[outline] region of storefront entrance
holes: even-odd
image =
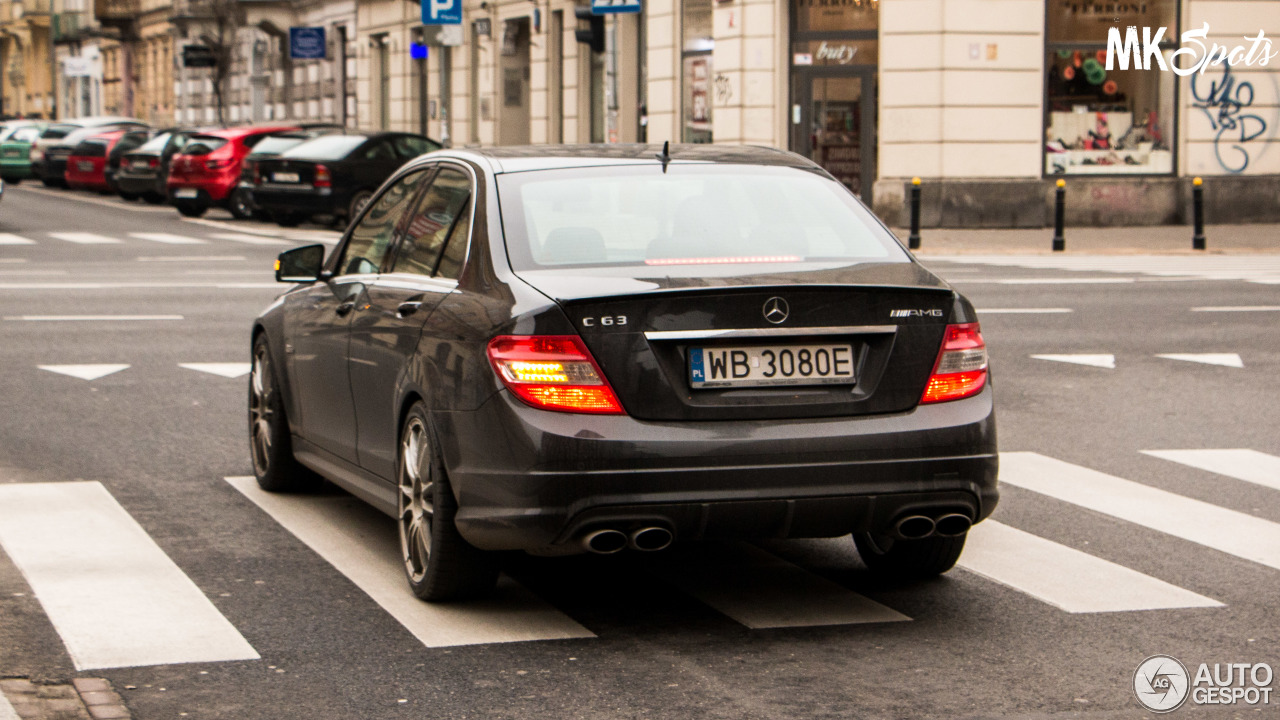
[[[869,204],[875,177],[875,123],[876,111],[874,67],[852,69],[840,67],[796,67],[792,79],[792,149],[820,164],[838,180]]]

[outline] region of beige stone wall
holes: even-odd
[[[713,80],[713,140],[717,143],[748,144],[786,147],[785,98],[778,92],[787,82],[784,54],[787,38],[785,5],[771,0],[741,0],[736,2],[716,4],[713,19],[715,45],[712,58]]]

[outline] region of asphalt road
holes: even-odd
[[[172,210],[25,186],[7,191],[0,212],[0,503],[14,484],[98,482],[259,658],[77,669],[69,625],[58,625],[36,590],[11,553],[0,552],[0,677],[108,677],[137,718],[1144,718],[1132,691],[1135,668],[1151,654],[1176,656],[1194,673],[1199,663],[1280,663],[1280,472],[1280,408],[1274,398],[1280,363],[1280,285],[1240,279],[1204,279],[1194,257],[1171,279],[1095,259],[1091,271],[925,259],[974,301],[991,351],[1005,485],[990,533],[975,537],[960,567],[937,581],[890,587],[867,577],[848,538],[689,548],[645,556],[508,558],[504,589],[491,605],[441,614],[374,587],[384,578],[360,551],[392,542],[395,525],[337,491],[265,510],[236,478],[252,474],[246,439],[246,376],[249,321],[278,294],[270,264],[281,248],[337,235],[317,228],[284,233],[253,223],[184,221]],[[60,521],[50,533],[91,556],[107,543],[95,524]],[[1181,708],[1179,716],[1280,717],[1280,697],[1267,707]],[[496,617],[529,609],[514,632],[490,627]],[[36,559],[60,569],[77,565],[74,553]],[[1142,451],[1225,450],[1253,452],[1153,456]],[[113,621],[72,606],[66,613],[108,627]],[[452,632],[488,642],[453,645]]]

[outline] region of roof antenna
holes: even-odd
[[[665,175],[668,165],[671,161],[671,157],[669,153],[669,140],[664,142],[662,151],[660,154],[656,154],[655,156],[662,164],[662,168]]]

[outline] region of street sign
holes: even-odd
[[[594,14],[616,14],[641,13],[641,0],[592,0],[591,11]]]
[[[422,20],[422,25],[447,25],[462,24],[462,0],[421,0]]]
[[[290,59],[325,59],[327,55],[326,32],[324,27],[291,27],[289,33]]]
[[[217,66],[217,61],[212,49],[205,45],[185,45],[183,48],[183,66],[189,68],[212,67]]]

